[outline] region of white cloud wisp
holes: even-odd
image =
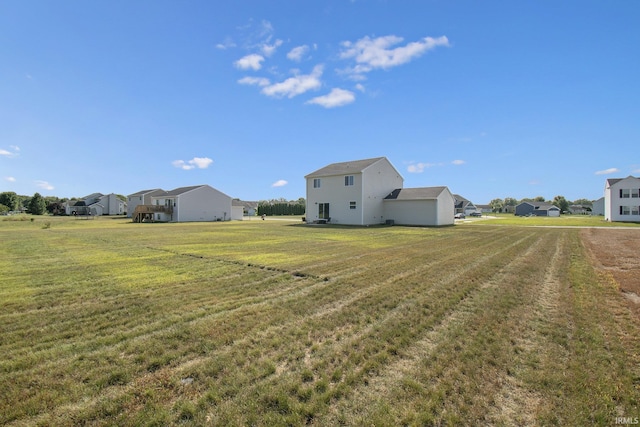
[[[310,100],[305,103],[308,104],[314,104],[319,105],[326,108],[333,108],[343,106],[351,103],[355,101],[355,96],[353,92],[346,90],[338,88],[334,88],[329,94],[322,96],[317,97]]]
[[[205,157],[203,158],[195,157],[192,159],[187,161],[181,160],[176,160],[172,162],[173,166],[185,170],[191,170],[197,168],[201,169],[205,169],[209,167],[213,163],[212,159]]]
[[[445,35],[437,38],[426,37],[416,42],[412,42],[405,45],[393,48],[391,47],[403,41],[402,37],[390,35],[372,39],[367,36],[355,42],[351,42],[347,41],[342,43],[344,49],[339,56],[343,59],[354,59],[356,63],[355,66],[347,70],[347,73],[358,76],[376,69],[387,69],[404,64],[439,46],[450,47],[449,39]]]
[[[283,187],[287,185],[288,183],[288,181],[284,180],[279,180],[274,183],[273,183],[271,187],[277,188],[278,187]]]
[[[261,55],[257,54],[249,54],[238,60],[233,64],[238,68],[244,70],[248,70],[250,69],[256,71],[262,69],[262,62],[265,58]]]
[[[608,169],[597,171],[596,170],[595,175],[606,175],[615,173],[619,172],[619,169],[617,168],[610,168]]]
[[[272,97],[280,98],[285,97],[292,98],[308,91],[317,89],[321,86],[321,82],[320,78],[323,72],[323,65],[316,65],[310,74],[302,75],[296,75],[281,82],[264,87],[261,92],[265,95]]]

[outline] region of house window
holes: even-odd
[[[313,188],[320,188],[321,186],[321,179],[319,178],[314,178],[313,183]]]
[[[630,215],[631,213],[631,208],[628,206],[620,206],[620,214],[623,215]]]
[[[638,206],[632,206],[631,209],[631,215],[640,215],[640,207]]]
[[[345,176],[345,186],[353,186],[354,184],[354,176],[352,175],[347,175],[349,176]]]
[[[355,208],[356,210],[356,201],[350,201],[350,209],[354,210]]]
[[[630,190],[628,189],[620,189],[620,197],[623,198],[629,198],[630,196]]]
[[[640,197],[640,189],[634,188],[635,189],[631,189],[631,196],[632,198],[636,198]]]

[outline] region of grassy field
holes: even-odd
[[[459,223],[476,223],[480,221],[497,225],[537,226],[575,227],[640,227],[639,223],[617,222],[611,222],[605,221],[603,216],[579,215],[562,215],[559,217],[545,217],[539,216],[523,217],[505,213],[499,214],[491,213],[485,215],[481,218],[466,217],[464,221],[456,221]]]
[[[617,417],[640,417],[640,325],[612,280],[595,272],[577,229],[481,225],[439,228],[311,226],[278,220],[187,224],[133,224],[124,219],[75,220],[67,218],[38,218],[33,221],[0,221],[0,425],[405,425],[615,425]]]

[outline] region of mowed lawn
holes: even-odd
[[[310,226],[279,220],[184,224],[133,224],[124,219],[83,220],[38,218],[34,221],[0,221],[0,425],[320,425],[613,425],[619,417],[640,417],[640,326],[615,284],[593,269],[577,230],[483,225],[439,228]]]

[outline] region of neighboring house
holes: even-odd
[[[245,201],[234,199],[233,204],[234,207],[238,206],[242,207],[242,212],[241,216],[256,216],[259,202],[253,201]],[[243,218],[238,218],[241,219]]]
[[[640,222],[640,178],[631,176],[621,179],[606,179],[604,202],[604,212],[605,220],[609,221],[624,222]]]
[[[67,203],[66,210],[67,215],[90,215],[94,216],[107,215],[121,215],[126,213],[127,207],[126,202],[122,200],[114,193],[106,195],[99,193],[93,193],[73,203]]]
[[[479,205],[476,205],[477,210],[478,210],[482,213],[492,213],[493,211],[493,209],[491,205],[483,205],[477,204]]]
[[[571,214],[578,215],[589,215],[591,212],[592,208],[588,206],[580,205],[570,205],[568,210]]]
[[[532,215],[539,216],[560,217],[560,210],[557,206],[544,202],[523,202],[515,206],[515,216],[525,216]]]
[[[384,204],[385,218],[390,222],[405,225],[435,226],[450,225],[454,224],[454,215],[451,207],[455,200],[448,188],[444,186],[433,187],[396,189],[384,199]]]
[[[160,194],[165,191],[161,189],[152,189],[150,190],[144,190],[131,194],[127,196],[127,216],[132,217],[133,213],[138,205],[151,205],[152,203],[151,197],[155,195]]]
[[[591,210],[591,215],[595,215],[604,216],[605,208],[604,209],[605,204],[605,200],[603,196],[597,200],[593,202],[592,211]]]
[[[353,225],[369,225],[387,223],[406,225],[449,225],[454,223],[454,198],[446,187],[403,189],[403,178],[386,157],[375,158],[330,164],[306,176],[306,221],[310,223],[317,222],[328,222]]]
[[[183,187],[159,193],[151,196],[151,205],[138,205],[133,214],[133,222],[139,222],[151,221],[172,222],[215,221],[226,221],[231,219],[232,207],[232,198],[208,185],[199,185],[197,186]]]
[[[232,202],[231,219],[234,220],[243,220],[244,212],[244,208],[242,202],[239,201],[234,199]]]
[[[453,195],[455,199],[454,204],[455,202],[455,214],[460,213],[467,215],[477,211],[480,211],[472,202],[465,198],[457,194]]]

